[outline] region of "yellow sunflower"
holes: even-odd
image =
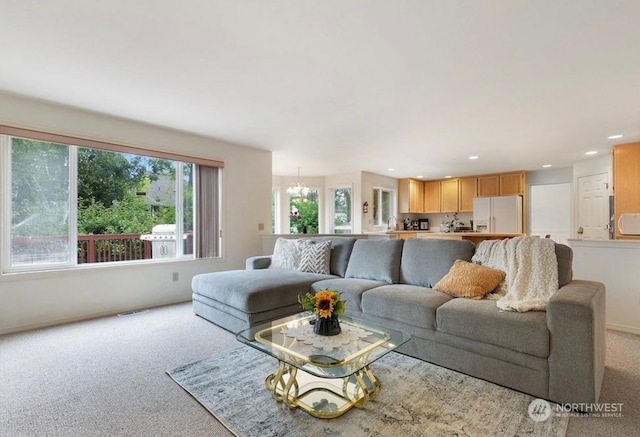
[[[336,293],[332,291],[324,290],[316,293],[315,298],[314,312],[323,318],[328,318],[333,314],[334,308],[334,300],[336,297]]]
[[[344,314],[346,306],[346,301],[343,300],[340,292],[332,290],[325,289],[314,294],[310,293],[302,294],[298,295],[298,301],[304,310],[313,312],[322,318],[328,318],[334,315]]]

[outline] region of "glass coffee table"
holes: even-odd
[[[275,399],[293,409],[300,408],[312,415],[321,418],[331,418],[338,417],[354,407],[361,407],[380,391],[380,384],[369,367],[371,363],[410,340],[411,336],[405,332],[384,327],[346,316],[339,316],[342,332],[334,336],[322,336],[314,334],[313,326],[308,323],[316,318],[309,311],[242,331],[237,336],[238,340],[279,360],[277,370],[266,378],[265,384]]]

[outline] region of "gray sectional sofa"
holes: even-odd
[[[572,279],[572,250],[567,246],[556,244],[559,287],[549,300],[546,311],[508,312],[498,310],[495,300],[474,300],[454,297],[431,288],[446,275],[456,259],[470,261],[475,251],[474,243],[464,240],[433,239],[373,240],[336,237],[332,240],[330,274],[309,273],[272,267],[269,256],[248,258],[246,269],[197,275],[192,280],[194,313],[232,332],[299,312],[298,294],[327,288],[340,291],[347,302],[347,315],[409,332],[413,339],[399,348],[399,352],[545,399],[560,403],[597,403],[604,372],[605,348],[605,289],[602,283]],[[328,238],[311,238],[316,244]]]

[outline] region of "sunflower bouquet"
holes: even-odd
[[[314,294],[309,293],[298,295],[298,301],[304,310],[312,311],[321,318],[327,318],[344,313],[346,301],[342,299],[341,293],[333,290],[324,289]]]

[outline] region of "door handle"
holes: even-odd
[[[580,235],[582,235],[584,232],[584,230],[582,226],[581,225],[578,229],[577,233]]]

